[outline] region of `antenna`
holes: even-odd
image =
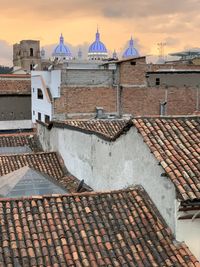
[[[53,65],[50,65],[48,68],[49,71],[52,69]]]
[[[158,43],[157,43],[159,54],[159,59],[160,59],[164,60],[165,54],[164,50],[166,45],[168,45],[166,43],[162,42]]]
[[[36,64],[33,66],[33,70],[35,70],[38,66],[38,64]]]

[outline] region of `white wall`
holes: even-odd
[[[192,252],[200,262],[200,219],[196,219],[192,221],[193,220],[189,219],[187,220],[178,220],[177,225],[177,229],[176,238],[180,241],[184,241],[189,247]]]
[[[53,70],[51,71],[32,71],[31,74],[31,78],[32,100],[32,120],[35,124],[35,122],[38,118],[38,113],[41,113],[41,121],[45,122],[45,115],[49,116],[51,121],[53,114],[53,106],[48,96],[48,94],[46,88],[49,88],[52,98],[59,97],[60,97],[61,74],[61,70]],[[42,90],[43,94],[43,99],[38,99],[37,96],[37,89],[39,88]]]
[[[45,150],[59,151],[69,171],[79,179],[84,179],[86,183],[94,189],[99,191],[104,190],[110,190],[121,189],[132,185],[141,184],[148,193],[173,231],[175,230],[175,203],[176,195],[174,186],[169,179],[160,176],[163,170],[154,157],[150,152],[148,147],[144,143],[142,137],[138,134],[136,129],[132,127],[125,136],[124,134],[114,142],[107,142],[94,135],[90,135],[68,129],[54,128],[49,132],[43,125],[38,125],[38,134],[42,145]]]
[[[45,115],[48,115],[50,118],[51,120],[52,116],[52,105],[50,101],[48,99],[46,95],[45,90],[43,87],[42,81],[40,76],[33,76],[31,77],[31,81],[32,99],[31,97],[32,105],[32,120],[34,124],[37,119],[38,119],[38,113],[41,113],[41,121],[45,122]],[[38,89],[41,89],[43,93],[43,99],[38,99],[37,97],[37,93]]]

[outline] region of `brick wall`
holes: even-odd
[[[147,66],[145,57],[141,58],[139,58],[128,61],[121,62],[119,65],[120,71],[120,83],[124,85],[142,85],[146,84],[146,80],[145,75],[147,70]],[[132,65],[135,64],[137,65]]]
[[[61,92],[61,98],[56,99],[55,102],[54,114],[67,113],[94,113],[95,111],[95,107],[103,107],[106,112],[116,112],[116,91],[115,89],[111,87],[107,88],[103,87],[62,87]]]
[[[160,115],[160,102],[165,101],[166,95],[167,94],[167,115],[179,115],[192,114],[196,110],[197,94],[197,88],[184,88],[186,87],[178,88],[172,87],[167,89],[162,87],[130,88],[124,87],[121,92],[121,109],[123,113],[127,113],[135,115]],[[95,106],[103,107],[106,112],[117,112],[116,107],[117,99],[116,88],[95,88],[73,87],[64,87],[62,90],[62,97],[55,100],[55,105],[54,114],[61,114],[63,113],[68,114],[91,113],[95,113]]]
[[[196,88],[184,88],[186,87],[178,88],[173,87],[167,89],[167,93],[165,88],[159,87],[158,88],[154,87],[155,88],[151,87],[147,88],[123,88],[121,93],[122,99],[122,113],[129,113],[135,115],[160,115],[160,102],[165,101],[166,95],[167,94],[167,103],[166,107],[167,115],[179,115],[192,114],[196,110],[197,94]]]

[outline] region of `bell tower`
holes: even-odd
[[[41,70],[41,64],[40,45],[40,41],[30,40],[23,40],[18,44],[14,44],[13,47],[13,66],[16,67],[21,67],[24,71],[29,72],[37,65],[37,70]]]

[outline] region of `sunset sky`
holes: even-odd
[[[166,43],[165,53],[200,47],[200,0],[145,0],[141,1],[131,0],[103,0],[99,1],[93,0],[26,0],[11,1],[0,0],[1,6],[1,12],[0,21],[1,25],[0,48],[0,56],[1,64],[12,64],[12,44],[24,39],[40,40],[42,45],[46,48],[49,53],[57,43],[61,32],[63,33],[65,39],[65,43],[69,44],[73,52],[81,46],[85,52],[89,44],[93,41],[97,26],[98,24],[101,35],[101,40],[105,43],[107,48],[111,51],[115,49],[119,53],[123,50],[132,34],[136,42],[136,46],[142,55],[151,55],[158,54],[157,43],[162,42]]]

